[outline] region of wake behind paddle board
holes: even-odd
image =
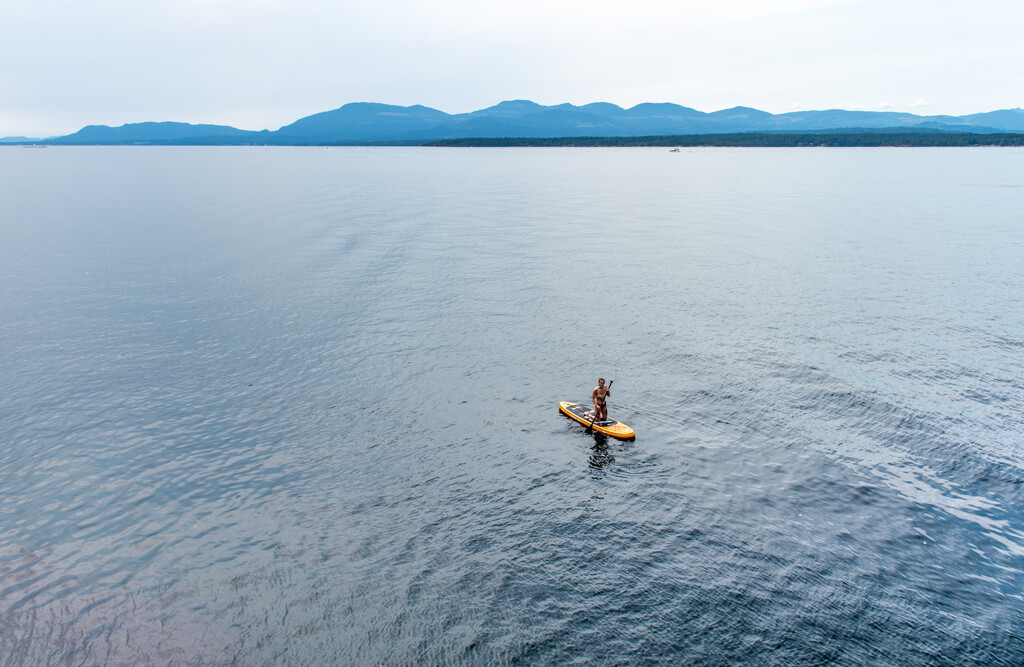
[[[615,420],[607,419],[593,422],[593,430],[619,439],[628,440],[634,439],[636,434],[629,426]],[[586,415],[589,406],[563,401],[559,403],[559,411],[587,427],[591,424],[591,418]]]

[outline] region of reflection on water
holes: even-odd
[[[589,466],[595,473],[595,479],[603,478],[603,472],[605,468],[615,462],[615,458],[609,448],[608,437],[604,434],[595,431],[593,434],[594,443],[591,449],[591,454],[588,460]]]

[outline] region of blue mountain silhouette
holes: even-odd
[[[421,105],[399,106],[376,103],[350,103],[336,109],[307,116],[277,130],[253,132],[220,125],[198,125],[171,122],[126,124],[117,128],[92,124],[70,135],[44,141],[53,144],[115,144],[138,143],[161,144],[245,144],[302,145],[358,143],[419,143],[443,139],[480,138],[620,137],[755,132],[797,132],[857,129],[890,129],[907,131],[996,132],[1024,132],[1024,109],[1017,108],[960,116],[919,116],[911,113],[834,110],[804,111],[774,114],[747,107],[738,107],[707,113],[672,103],[643,103],[627,109],[610,103],[542,105],[526,100],[512,100],[470,113],[451,114]]]

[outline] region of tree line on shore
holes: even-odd
[[[426,146],[453,147],[927,147],[1024,146],[1024,134],[1003,133],[989,134],[934,132],[870,132],[793,133],[749,133],[629,137],[502,138],[452,139],[430,142]]]

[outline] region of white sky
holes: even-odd
[[[1017,0],[637,0],[626,2],[563,0],[434,0],[364,0],[0,0],[0,135],[46,136],[70,133],[87,124],[117,125],[152,120],[224,124],[247,129],[276,129],[303,116],[359,101],[426,105],[451,113],[471,111],[509,99],[530,99],[541,104],[611,102],[627,107],[643,102],[673,102],[708,112],[743,104],[775,113],[803,109],[886,109],[923,114],[961,114],[1024,106],[1024,2]]]

